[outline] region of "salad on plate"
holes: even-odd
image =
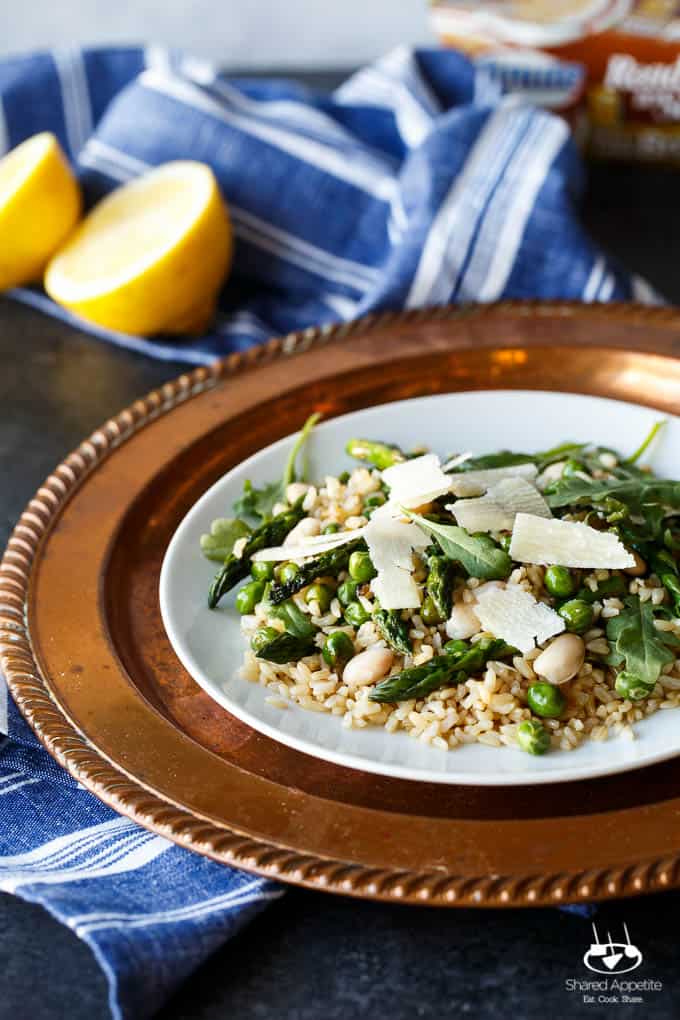
[[[307,420],[278,480],[259,489],[247,482],[229,517],[217,519],[201,540],[202,554],[220,564],[207,598],[213,610],[233,588],[246,642],[242,676],[269,689],[268,702],[284,710],[292,701],[308,710],[338,715],[347,728],[383,727],[389,732],[402,731],[433,747],[449,750],[470,743],[518,747],[533,755],[576,749],[585,739],[606,740],[611,734],[635,738],[635,725],[652,713],[680,705],[680,482],[658,479],[643,461],[664,423],[657,423],[638,449],[628,456],[593,443],[566,443],[542,452],[459,453],[443,458],[417,446],[407,451],[385,441],[352,438],[345,447],[357,467],[311,481],[306,476],[304,452],[319,416]]]

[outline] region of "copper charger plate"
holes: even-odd
[[[445,786],[375,776],[319,761],[262,736],[227,714],[201,691],[176,660],[161,624],[158,595],[160,564],[174,530],[193,503],[222,474],[261,447],[295,430],[314,408],[328,417],[396,399],[465,389],[514,388],[559,390],[620,398],[675,413],[680,397],[680,311],[626,306],[508,303],[474,308],[448,308],[380,315],[349,324],[304,331],[182,377],[137,402],[100,428],[56,469],[30,503],[13,533],[0,568],[0,661],[14,697],[32,727],[54,757],[101,800],[159,834],[219,861],[288,882],[372,899],[463,906],[517,906],[593,900],[651,891],[680,885],[680,763],[677,759],[627,774],[554,786],[504,788]]]

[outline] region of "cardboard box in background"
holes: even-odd
[[[507,86],[532,91],[534,100],[568,115],[589,153],[595,157],[680,164],[680,0],[500,0],[492,3],[434,0],[431,10],[433,25],[443,43],[465,51],[501,77]]]

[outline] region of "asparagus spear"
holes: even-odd
[[[398,612],[393,610],[376,609],[373,614],[373,620],[380,634],[394,650],[403,654],[409,654],[412,650],[412,646],[408,631],[408,624],[404,622]]]
[[[355,551],[366,548],[363,538],[358,538],[341,547],[330,550],[299,566],[297,574],[291,580],[272,584],[269,593],[269,601],[275,605],[284,601],[321,576],[336,576],[343,570],[347,568],[351,554]]]
[[[452,602],[453,574],[453,562],[445,556],[435,554],[428,557],[428,575],[426,583],[427,592],[434,605],[438,615],[442,620],[446,620],[450,615]]]
[[[384,469],[407,460],[406,456],[399,447],[365,439],[350,439],[346,445],[346,452],[352,457],[358,460],[368,462],[380,470]]]
[[[214,609],[221,599],[232,587],[249,574],[252,555],[260,549],[280,545],[295,525],[306,515],[302,508],[303,496],[291,508],[278,515],[252,532],[243,550],[240,558],[230,554],[216,575],[209,590],[208,601],[209,608]]]
[[[288,632],[283,632],[259,649],[256,654],[257,658],[280,664],[296,661],[314,653],[317,649],[313,638],[302,638]]]
[[[423,697],[453,682],[461,682],[471,673],[479,671],[489,660],[502,658],[515,653],[515,649],[498,639],[484,639],[476,644],[470,645],[463,651],[441,655],[422,666],[412,667],[393,677],[388,678],[377,685],[369,696],[369,700],[385,703],[391,703]]]

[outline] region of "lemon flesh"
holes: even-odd
[[[22,143],[0,160],[0,290],[39,280],[48,260],[69,235],[80,217],[82,206],[80,189],[55,136],[49,133],[40,133]]]
[[[45,276],[45,288],[52,298],[83,318],[115,331],[139,334],[197,332],[205,329],[214,313],[217,295],[232,260],[232,234],[228,213],[211,168],[198,162],[178,161],[164,165],[112,192],[95,207],[49,264]]]

